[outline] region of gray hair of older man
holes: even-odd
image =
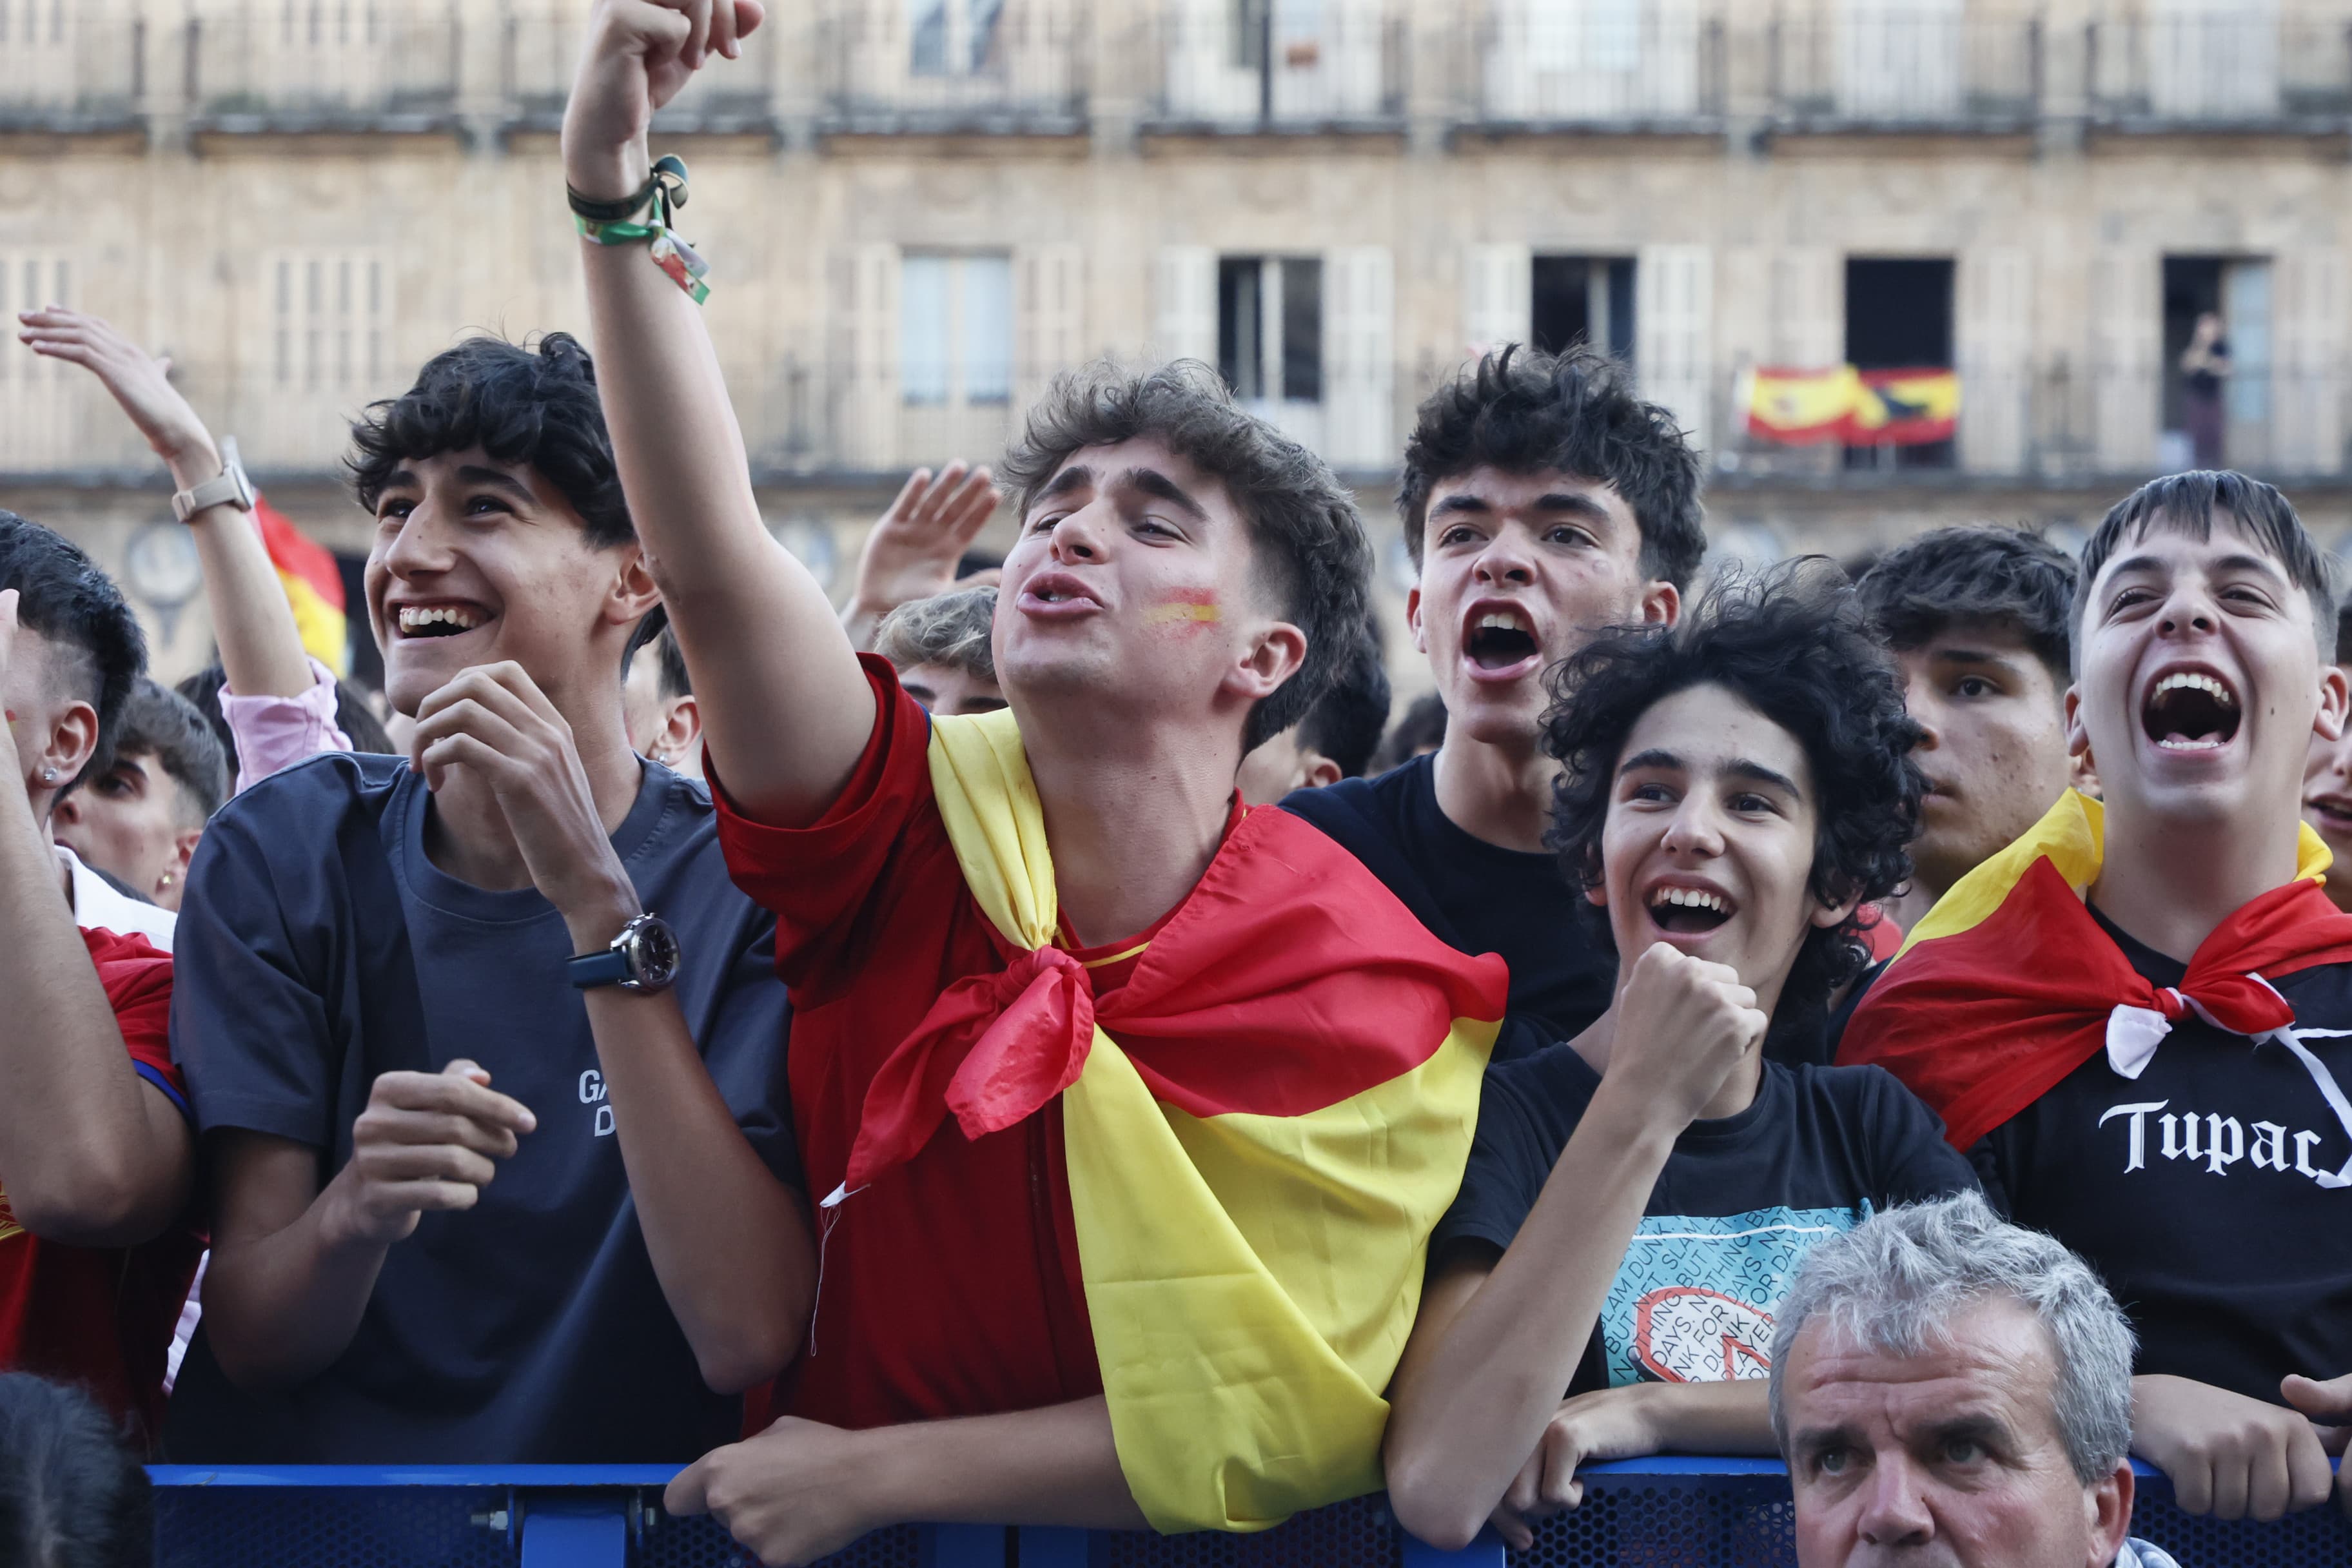
[[[2111,1473],[2126,1454],[2131,1431],[2133,1331],[2109,1290],[2084,1260],[2048,1235],[2004,1223],[1977,1193],[1970,1192],[1884,1211],[1849,1233],[1825,1239],[1808,1251],[1777,1313],[1769,1385],[1770,1415],[1776,1439],[1785,1456],[1789,1440],[1783,1386],[1784,1371],[1798,1336],[1816,1319],[1848,1343],[1894,1356],[1915,1356],[1950,1345],[1952,1320],[1976,1303],[2007,1296],[2032,1310],[2049,1336],[2057,1369],[2053,1395],[2056,1423],[2073,1471],[2087,1486]]]
[[[993,682],[995,677],[990,635],[998,591],[991,585],[946,593],[897,606],[879,624],[875,634],[875,650],[900,670],[931,663],[957,669],[971,679]]]

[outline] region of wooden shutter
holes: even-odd
[[[1711,439],[1713,293],[1713,252],[1705,245],[1655,245],[1643,247],[1637,258],[1635,328],[1635,368],[1643,396],[1671,410],[1695,447],[1705,449]]]
[[[74,460],[70,409],[84,404],[96,382],[78,367],[37,355],[16,344],[0,355],[0,469],[31,470],[65,467]],[[73,305],[71,266],[65,252],[57,248],[0,248],[0,310],[13,321],[15,312],[52,303]]]
[[[2105,472],[2144,472],[2153,466],[2161,407],[2158,362],[2161,331],[2158,258],[2151,254],[2114,252],[2101,255],[2095,262],[2095,331],[2093,363],[2095,447],[2098,467]]]
[[[2030,395],[2032,296],[2031,255],[2021,247],[2004,247],[1970,252],[1960,258],[1958,365],[1961,380],[1960,447],[1964,468],[1975,472],[2016,473],[2024,466]]]
[[[1394,292],[1392,258],[1385,247],[1349,247],[1327,251],[1324,260],[1323,347],[1326,388],[1326,457],[1337,468],[1381,470],[1394,466],[1398,454],[1391,449],[1394,377]]]
[[[832,261],[834,325],[829,351],[835,455],[838,465],[854,470],[880,471],[897,467],[899,342],[898,249],[888,243],[860,243],[839,247]]]
[[[1153,356],[1162,361],[1193,358],[1215,368],[1218,360],[1217,266],[1215,251],[1203,246],[1174,246],[1161,248],[1155,266]]]
[[[2295,475],[2335,473],[2343,467],[2345,449],[2343,369],[2345,359],[2345,262],[2341,250],[2319,246],[2291,250],[2278,258],[2273,343],[2273,417],[2279,438],[2273,459],[2280,472]]]
[[[1464,257],[1464,345],[1466,355],[1473,358],[1504,344],[1528,342],[1531,331],[1532,247],[1524,244],[1502,243],[1468,246]]]
[[[1040,396],[1055,374],[1076,366],[1086,359],[1084,249],[1076,244],[1057,243],[1024,247],[1014,253],[1015,358],[1013,395],[1016,427],[1020,415]]]

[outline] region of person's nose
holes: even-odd
[[[2219,613],[2210,595],[2201,587],[2184,584],[2175,588],[2168,597],[2159,618],[2159,629],[2164,635],[2209,634],[2216,630],[2219,623]]]
[[[1100,520],[1096,516],[1094,507],[1076,510],[1056,521],[1049,537],[1049,549],[1052,559],[1058,564],[1066,565],[1102,561],[1106,552]]]
[[[51,823],[53,827],[73,828],[79,826],[80,821],[79,802],[79,791],[55,801],[51,810]]]
[[[1724,843],[1719,817],[1711,801],[1702,792],[1694,792],[1683,798],[1667,824],[1661,846],[1670,855],[1679,859],[1709,859],[1722,855]]]
[[[1904,698],[1906,711],[1911,720],[1921,728],[1922,734],[1916,749],[1922,751],[1939,749],[1942,714],[1933,684],[1924,678],[1913,678],[1906,681]]]
[[[1858,1531],[1864,1542],[1879,1548],[1915,1547],[1933,1539],[1936,1524],[1914,1466],[1904,1456],[1882,1457],[1864,1487]]]
[[[1481,586],[1524,586],[1533,584],[1535,573],[1532,555],[1517,529],[1505,527],[1478,554],[1474,569],[1475,578]]]
[[[385,552],[384,564],[394,576],[406,582],[448,569],[450,560],[446,537],[428,504],[419,504],[403,520]]]

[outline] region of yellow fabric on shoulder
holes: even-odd
[[[1065,1144],[1084,1286],[1122,1471],[1143,1513],[1160,1531],[1264,1530],[1297,1511],[1381,1488],[1380,1444],[1389,1410],[1381,1394],[1400,1358],[1418,1305],[1426,1246],[1397,1247],[1400,1234],[1425,1238],[1455,1194],[1476,1118],[1481,1077],[1499,1025],[1466,1020],[1416,1069],[1307,1116],[1193,1115],[1157,1101],[1124,1051],[1098,1028],[1080,1078],[1064,1098]],[[1057,902],[1040,805],[1010,711],[933,721],[930,775],[961,868],[981,910],[1007,939],[1034,949],[1056,934]]]
[[[2031,830],[1961,878],[1912,929],[1896,955],[1897,960],[1920,942],[1963,932],[1982,922],[1997,910],[2036,859],[2047,858],[2069,886],[2080,892],[2097,880],[2104,854],[2104,805],[2070,788]],[[2322,879],[2332,860],[2332,851],[2307,823],[2299,829],[2296,879]]]

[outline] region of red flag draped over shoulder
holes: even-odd
[[[1902,951],[1859,1005],[1842,1039],[1840,1061],[1885,1066],[1945,1120],[1950,1142],[1964,1150],[2029,1106],[2104,1047],[2125,1076],[2136,1076],[2172,1022],[2194,1013],[2231,1032],[2259,1038],[2294,1023],[2292,1008],[2264,980],[2352,958],[2352,917],[2337,911],[2320,888],[2330,853],[2308,826],[2303,828],[2296,879],[2243,905],[2199,946],[2179,987],[2157,988],[2138,974],[2085,907],[2084,891],[2096,880],[2104,851],[2101,805],[2071,790],[2031,831],[1958,882],[1914,930]]]

